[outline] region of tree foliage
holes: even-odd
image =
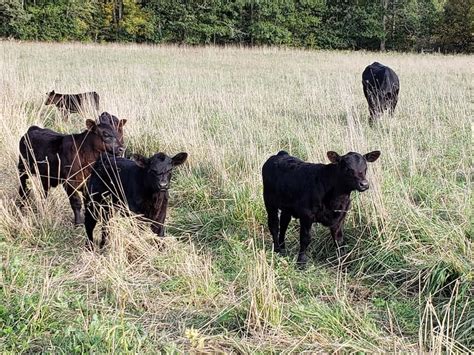
[[[278,45],[315,48],[356,49],[428,50],[440,49],[444,51],[472,52],[472,34],[474,30],[474,19],[473,0],[236,0],[232,1],[218,0],[0,0],[0,36],[34,40],[125,41],[163,43],[208,44]]]
[[[474,0],[447,0],[446,4],[444,7],[443,20],[440,31],[441,35],[440,42],[444,49],[448,51],[465,52],[472,52],[473,48],[474,20]]]
[[[0,2],[0,37],[6,37],[23,38],[28,36],[25,31],[29,18],[30,20],[31,15],[27,13],[24,9],[20,0],[4,0]]]

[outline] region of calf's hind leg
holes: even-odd
[[[289,224],[291,220],[291,214],[285,211],[281,211],[280,220],[279,240],[278,240],[280,252],[282,255],[286,255],[285,236],[286,232]]]
[[[279,225],[278,208],[268,207],[267,205],[268,223],[268,227],[272,236],[274,249],[274,252],[280,253],[281,252],[280,248],[279,237],[278,239]]]
[[[20,186],[18,192],[18,193],[20,197],[20,206],[23,207],[25,203],[25,201],[28,197],[30,191],[29,190],[27,186],[28,175],[27,174],[24,170],[23,172],[20,172]]]
[[[29,177],[28,172],[24,164],[23,158],[20,154],[18,165],[18,168],[20,184],[18,192],[20,199],[20,207],[24,207],[25,201],[28,198],[30,191],[27,185],[27,182]]]
[[[393,96],[390,101],[389,111],[390,115],[393,115],[398,101],[398,90]]]

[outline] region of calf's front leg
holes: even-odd
[[[69,111],[65,108],[60,108],[59,110],[63,120],[65,121],[69,121]]]
[[[102,221],[101,240],[99,246],[101,250],[105,245],[108,239],[109,234],[108,223],[108,222],[110,218],[110,208],[107,206],[101,206],[100,211],[100,213]]]
[[[312,222],[309,218],[303,217],[300,220],[300,248],[298,256],[297,263],[301,268],[305,267],[308,260],[306,253],[307,248],[310,243],[310,233]]]
[[[165,233],[165,227],[164,225],[167,212],[167,201],[160,205],[159,209],[151,219],[153,220],[153,223],[151,224],[151,228],[154,233],[161,237],[164,237]]]
[[[344,257],[347,252],[347,245],[345,244],[343,235],[342,230],[342,221],[337,224],[333,226],[330,227],[330,231],[336,246],[338,257]]]
[[[94,229],[97,223],[97,219],[94,215],[93,207],[93,203],[92,202],[86,204],[85,218],[84,222],[87,236],[86,245],[86,249],[87,249],[92,251],[94,249],[93,234]]]
[[[74,214],[74,224],[77,225],[82,224],[81,212],[82,204],[81,198],[76,188],[70,185],[66,185],[65,188],[69,198],[70,204]]]

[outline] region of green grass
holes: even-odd
[[[0,159],[0,352],[125,353],[235,352],[253,353],[337,351],[354,352],[464,352],[474,347],[472,219],[472,103],[470,99],[473,57],[386,53],[306,51],[263,48],[253,49],[120,45],[47,44],[2,42],[2,84],[0,114],[0,147],[3,153]],[[16,208],[18,139],[32,123],[63,132],[79,132],[92,114],[74,115],[65,123],[54,108],[43,106],[45,92],[54,89],[59,92],[97,91],[101,96],[101,109],[128,120],[124,136],[129,151],[150,155],[159,150],[172,154],[188,151],[190,160],[174,174],[166,238],[159,240],[137,219],[120,217],[112,219],[110,245],[100,253],[86,252],[84,229],[72,226],[72,214],[64,191],[57,189],[46,198],[35,188],[30,206],[21,212]],[[362,195],[355,192],[344,230],[351,254],[344,264],[339,263],[327,228],[313,226],[309,268],[300,271],[294,264],[299,245],[297,221],[291,222],[287,235],[288,257],[273,255],[262,198],[260,167],[268,157],[282,149],[312,162],[327,162],[326,151],[383,151],[380,159],[369,167],[370,190]],[[377,59],[399,72],[402,93],[394,118],[386,117],[371,128],[359,78],[364,67]]]

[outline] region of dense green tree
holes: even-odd
[[[474,0],[447,0],[447,1],[444,7],[443,22],[440,29],[440,41],[445,51],[468,52],[473,50],[474,18]]]
[[[212,44],[277,45],[318,48],[386,50],[431,50],[441,46],[444,51],[472,51],[473,15],[473,0],[243,0],[228,1],[224,0],[0,0],[0,36],[38,40],[123,41],[165,43]]]
[[[433,47],[440,20],[441,8],[436,0],[396,0],[391,3],[389,8],[387,33],[388,43],[391,49],[406,50],[414,50],[429,49]]]
[[[287,24],[289,29],[292,34],[292,45],[300,47],[308,47],[317,48],[321,46],[322,39],[320,38],[322,33],[322,19],[326,6],[325,2],[322,0],[301,0],[295,2],[295,11],[292,16],[288,19]]]
[[[97,37],[103,40],[112,41],[133,41],[142,42],[151,41],[154,37],[154,18],[151,12],[141,6],[141,4],[135,0],[100,0],[99,5],[100,30]]]
[[[284,1],[278,2],[266,1],[258,2],[256,1],[246,6],[247,10],[251,14],[248,28],[247,30],[249,34],[251,44],[258,44],[256,45],[267,44],[290,45],[292,42],[292,34],[287,25],[287,20],[294,16],[295,10],[294,1]]]
[[[321,46],[327,48],[335,48],[344,49],[348,48],[355,49],[378,49],[384,34],[382,30],[382,15],[380,3],[371,1],[328,1],[323,18],[322,36],[319,37],[322,39]]]
[[[26,31],[26,26],[31,16],[24,9],[22,3],[18,0],[2,0],[0,3],[0,37],[13,37],[22,39],[28,37],[28,34],[24,31]]]
[[[25,26],[26,32],[31,39],[40,40],[53,40],[57,41],[72,40],[90,40],[91,33],[89,32],[90,24],[93,20],[93,14],[96,9],[90,0],[64,0],[60,1],[39,3],[38,5],[28,5],[27,10],[30,15],[29,20]]]
[[[159,42],[165,42],[195,44],[219,44],[235,42],[241,42],[243,34],[238,25],[240,17],[240,11],[242,4],[220,0],[201,1],[195,0],[184,1],[182,0],[147,0],[146,7],[152,10],[155,15],[156,26],[155,35],[155,40]]]

